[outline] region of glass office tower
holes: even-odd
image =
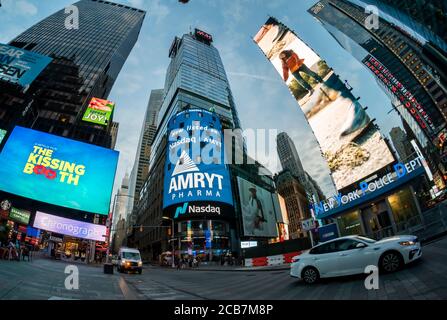
[[[241,128],[229,83],[219,52],[213,45],[213,36],[197,29],[193,32],[175,38],[169,50],[170,63],[166,75],[163,102],[159,112],[157,132],[151,150],[149,176],[141,190],[138,205],[133,211],[130,220],[135,221],[137,225],[164,225],[166,230],[146,228],[141,230],[129,229],[127,245],[139,248],[142,255],[145,259],[154,260],[165,251],[175,251],[177,255],[191,254],[187,248],[188,242],[195,253],[207,255],[206,259],[214,259],[228,251],[235,252],[239,250],[240,239],[244,236],[242,229],[238,204],[236,199],[234,210],[226,219],[217,219],[209,218],[187,220],[191,223],[171,219],[163,209],[163,188],[165,176],[165,168],[167,141],[167,128],[169,121],[181,111],[189,109],[203,109],[211,112],[218,117],[223,129]],[[274,193],[274,183],[271,177],[259,176],[259,172],[263,167],[259,164],[254,165],[229,165],[232,189],[234,199],[237,191],[237,177],[241,177]],[[196,251],[197,247],[205,246],[204,236],[211,225],[213,230],[212,247]]]
[[[50,16],[33,26],[11,41],[10,45],[49,56],[53,55],[68,58],[73,57],[75,62],[79,67],[79,75],[84,81],[81,89],[100,97],[107,97],[126,59],[137,40],[145,15],[144,11],[108,1],[92,0],[82,0],[74,4],[79,10],[79,29],[66,29],[65,20],[68,16],[63,9]]]
[[[159,115],[159,127],[153,146],[156,150],[166,130],[167,123],[171,117],[181,110],[190,106],[197,107],[216,112],[220,117],[224,127],[229,128],[240,128],[240,123],[236,109],[234,105],[231,90],[219,52],[212,44],[212,37],[197,29],[194,34],[190,33],[184,35],[180,38],[176,37],[171,46],[169,53],[171,60],[167,72],[165,82],[165,97]]]
[[[412,34],[421,36],[443,51],[447,55],[447,6],[447,2],[443,0],[414,0],[410,1],[406,0],[362,0],[363,3],[374,5],[379,8],[381,12],[386,14],[393,18],[396,23],[405,25]]]
[[[17,105],[17,99],[12,99],[21,93],[6,92],[7,96],[0,97],[0,126],[10,126],[16,124],[110,148],[112,144],[112,120],[105,126],[82,122],[82,116],[92,97],[107,98],[119,73],[138,38],[145,15],[144,11],[113,2],[98,0],[82,0],[73,4],[79,9],[79,29],[66,28],[65,22],[69,16],[63,9],[46,18],[30,28],[11,41],[10,45],[52,57],[53,61],[31,85],[23,99],[21,109]],[[32,113],[26,118],[13,113],[20,109],[20,113],[29,103],[32,107]]]

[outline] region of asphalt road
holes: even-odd
[[[379,290],[366,290],[364,286],[365,275],[329,279],[323,280],[318,284],[310,286],[290,277],[287,270],[273,271],[251,271],[247,272],[229,271],[207,271],[177,270],[168,268],[146,267],[142,275],[134,274],[125,274],[103,275],[102,268],[79,265],[79,290],[67,290],[64,284],[67,276],[64,272],[66,264],[61,262],[41,259],[30,262],[11,262],[0,260],[0,299],[105,299],[178,300],[182,299],[193,300],[213,299],[236,300],[270,299],[274,300],[339,299],[375,299],[379,300],[396,299],[447,299],[447,237],[439,241],[423,246],[423,259],[394,274],[381,275]]]

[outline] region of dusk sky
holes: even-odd
[[[130,173],[134,160],[143,118],[151,90],[164,87],[165,72],[169,63],[168,51],[174,37],[183,35],[196,27],[213,35],[215,46],[219,49],[231,86],[243,128],[275,129],[287,132],[295,142],[304,167],[329,196],[335,192],[328,177],[329,173],[312,132],[296,102],[274,68],[266,59],[252,39],[269,15],[274,16],[291,28],[328,63],[343,80],[348,80],[356,97],[360,95],[362,104],[369,107],[368,111],[372,118],[376,118],[383,135],[387,136],[392,127],[401,124],[395,113],[387,114],[391,109],[390,101],[377,84],[370,73],[335,41],[329,34],[307,11],[317,0],[291,0],[212,0],[192,0],[187,4],[182,4],[175,0],[121,0],[121,2],[147,11],[147,15],[138,41],[115,84],[109,99],[116,102],[117,107],[114,119],[120,123],[118,142],[116,148],[121,154],[114,188],[119,186],[126,171]],[[2,0],[3,5],[0,9],[0,20],[2,24],[0,43],[6,43],[40,20],[74,2],[73,0]],[[276,146],[271,145],[271,156],[277,157]],[[269,168],[275,173],[278,168]]]

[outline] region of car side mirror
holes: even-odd
[[[359,249],[367,247],[367,245],[363,243],[358,243],[356,246],[357,249]]]

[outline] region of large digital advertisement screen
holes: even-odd
[[[273,18],[269,18],[253,39],[281,76],[295,98],[306,117],[319,143],[331,171],[334,182],[338,190],[342,189],[352,184],[394,162],[394,158],[386,143],[375,125],[362,106],[347,87],[321,57],[301,40],[287,27]]]
[[[82,120],[85,121],[101,125],[106,126],[108,125],[115,106],[113,102],[97,98],[92,98],[86,111],[83,116]]]
[[[107,230],[106,226],[100,225],[74,220],[52,215],[37,211],[35,217],[33,226],[34,228],[53,232],[60,234],[71,236],[79,238],[103,242],[105,241],[106,232]]]
[[[0,190],[10,193],[46,203],[98,214],[107,215],[109,211],[110,201],[118,159],[119,152],[108,149],[17,126],[11,134],[0,154]]]
[[[277,215],[273,201],[273,195],[268,191],[240,177],[237,178],[241,205],[242,216],[244,231],[244,236],[276,238],[278,236],[277,223]]]
[[[171,119],[168,125],[168,139],[167,156],[165,169],[163,208],[176,219],[195,217],[222,217],[232,213],[233,202],[231,185],[228,168],[224,162],[224,149],[222,135],[222,129],[220,121],[216,114],[200,109],[193,109],[179,113]]]
[[[0,80],[10,82],[24,87],[31,84],[37,77],[51,62],[52,58],[32,52],[4,44],[0,44]]]

